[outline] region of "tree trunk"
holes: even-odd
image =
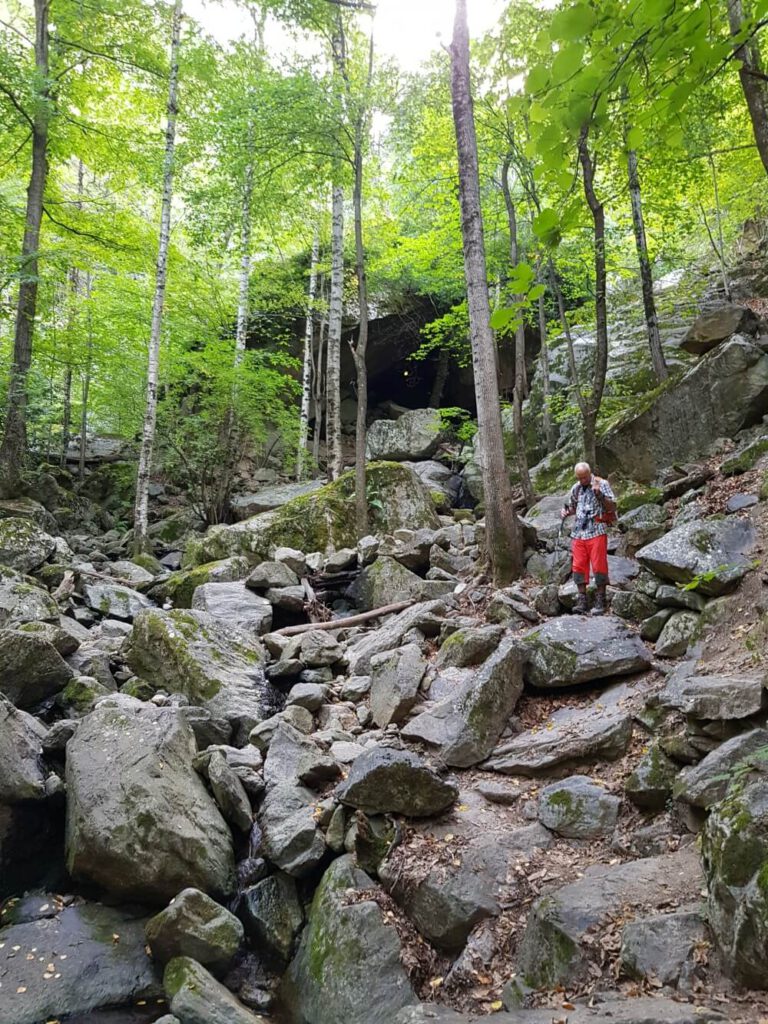
[[[66,458],[69,445],[71,429],[71,403],[72,381],[73,373],[71,364],[65,368],[64,381],[64,390],[62,424],[62,433],[60,457],[59,461],[61,468],[65,468],[66,464]]]
[[[669,373],[663,352],[654,295],[652,270],[648,252],[636,150],[628,149],[627,154],[629,187],[634,233],[639,265],[645,317],[652,363],[657,380],[661,382],[668,378]]]
[[[727,266],[724,239],[722,227],[722,213],[720,201],[717,169],[714,156],[710,151],[708,158],[712,177],[716,224],[718,235],[718,245],[716,245],[709,235],[719,261],[726,300],[731,301],[732,294]],[[709,227],[707,222],[707,230],[709,233]]]
[[[594,237],[596,329],[596,352],[593,385],[587,403],[587,413],[584,424],[584,437],[585,459],[596,469],[596,423],[600,408],[606,379],[608,351],[607,302],[607,285],[605,239],[605,218],[604,209],[596,194],[594,186],[594,165],[588,146],[588,129],[584,128],[579,139],[579,156],[582,167],[585,194],[593,219]]]
[[[308,430],[312,389],[312,375],[315,307],[317,284],[317,272],[319,257],[319,234],[316,228],[312,247],[304,348],[302,388],[296,477],[299,482],[304,476],[309,437]]]
[[[93,343],[91,310],[90,306],[91,294],[91,273],[85,273],[85,296],[87,304],[87,340],[86,361],[82,383],[81,414],[79,457],[79,479],[83,482],[85,475],[85,469],[87,438],[87,417],[90,383]]]
[[[50,0],[34,0],[35,16],[35,34],[34,55],[39,95],[35,98],[32,134],[32,166],[28,185],[24,232],[21,255],[21,272],[14,332],[13,352],[8,386],[4,434],[0,448],[0,493],[10,497],[18,493],[27,452],[27,378],[31,362],[38,289],[38,259],[44,195],[48,169],[47,149],[50,114],[49,83],[49,35],[48,20]]]
[[[513,394],[513,425],[515,438],[516,456],[524,500],[528,507],[533,506],[535,499],[527,459],[522,405],[526,392],[525,354],[525,326],[523,321],[516,330],[514,342],[515,350],[515,382]],[[509,181],[509,173],[511,162],[511,154],[507,154],[502,167],[502,187],[507,214],[510,244],[510,264],[513,271],[519,261],[519,253],[516,210],[512,199]],[[522,295],[513,295],[511,300],[519,304],[522,300]]]
[[[319,330],[317,357],[315,362],[314,379],[314,409],[315,419],[312,451],[314,467],[319,465],[320,442],[324,415],[324,399],[325,391],[324,368],[324,353],[326,348],[328,320],[324,312],[321,320]]]
[[[542,380],[542,393],[543,397],[542,420],[545,434],[547,453],[555,451],[557,440],[551,415],[550,406],[551,389],[548,350],[548,340],[546,310],[544,294],[538,298],[538,316],[540,340],[540,352],[539,361]],[[539,266],[538,283],[543,283]]]
[[[182,0],[176,0],[173,12],[170,64],[161,218],[150,341],[149,345],[146,405],[137,478],[134,517],[134,552],[139,553],[146,550],[148,543],[148,496],[156,425],[159,360],[170,234],[171,203],[173,182],[179,60],[178,56],[182,13]]]
[[[253,125],[249,122],[247,143],[249,155],[244,177],[241,216],[241,259],[239,279],[239,291],[236,330],[235,365],[239,366],[246,348],[249,313],[249,290],[251,255],[251,230],[252,222],[251,211],[254,173],[253,160]]]
[[[751,120],[756,145],[766,173],[768,173],[768,85],[764,76],[759,52],[755,40],[734,44],[734,55],[740,63],[739,76]],[[737,37],[744,26],[744,17],[742,0],[726,0],[728,9],[728,17],[731,35]]]
[[[429,408],[436,408],[440,405],[447,381],[450,365],[450,355],[446,348],[439,351],[435,376],[429,399]]]
[[[522,530],[512,506],[512,492],[504,456],[501,415],[495,358],[493,333],[490,326],[490,310],[479,183],[477,147],[470,79],[469,46],[466,0],[457,0],[453,40],[450,48],[452,71],[452,103],[458,150],[459,188],[473,366],[477,407],[479,447],[486,511],[486,542],[492,575],[496,584],[503,584],[519,577],[522,571]]]
[[[66,457],[70,439],[71,429],[71,398],[73,373],[72,366],[72,336],[77,318],[77,308],[81,287],[80,273],[77,267],[73,266],[69,271],[70,295],[70,312],[68,318],[68,352],[67,356],[68,360],[65,372],[63,417],[62,422],[62,436],[60,464],[63,469],[66,464]],[[82,201],[84,177],[84,166],[82,160],[78,160],[78,199],[75,206],[82,211]]]
[[[340,361],[343,303],[344,268],[343,237],[344,227],[343,188],[335,185],[333,189],[332,208],[331,275],[326,370],[326,447],[329,479],[336,480],[343,470],[341,436],[340,395]]]

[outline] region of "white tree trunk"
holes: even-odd
[[[167,272],[173,179],[179,62],[178,58],[182,12],[182,0],[175,0],[173,13],[168,97],[160,229],[150,341],[149,346],[146,403],[136,488],[134,519],[134,549],[137,553],[146,550],[148,537],[148,494],[156,427],[159,354]]]
[[[253,185],[253,160],[252,156],[253,140],[253,125],[248,123],[248,139],[249,155],[245,173],[242,204],[241,225],[241,258],[239,280],[239,291],[236,331],[235,366],[239,366],[246,348],[249,311],[249,287],[251,256],[251,208]]]
[[[522,569],[522,531],[513,507],[511,487],[504,455],[501,414],[493,335],[490,325],[490,308],[480,196],[477,145],[470,80],[469,47],[466,0],[457,0],[453,41],[451,46],[453,110],[459,158],[459,186],[474,379],[477,408],[480,456],[486,511],[486,544],[492,573],[496,583],[502,584],[520,576]]]
[[[85,276],[85,296],[87,304],[86,316],[87,320],[87,343],[86,360],[82,380],[81,415],[79,457],[79,480],[83,480],[85,476],[85,470],[87,439],[87,419],[91,372],[93,347],[93,338],[91,309],[92,281],[91,275],[88,271]]]
[[[310,269],[303,363],[302,394],[296,476],[299,481],[303,478],[306,467],[306,459],[309,441],[309,420],[312,395],[312,379],[315,305],[316,300],[319,253],[319,234],[316,228],[313,240]]]
[[[343,190],[341,186],[334,186],[332,205],[331,270],[326,380],[327,395],[326,414],[326,442],[329,478],[335,481],[341,473],[343,468],[341,439],[340,390],[340,366],[343,302],[344,266],[343,239],[344,225]]]
[[[315,363],[313,393],[315,419],[312,450],[313,462],[317,466],[319,462],[320,444],[325,408],[325,377],[324,354],[326,349],[328,320],[324,313],[320,323],[319,331],[317,357]]]

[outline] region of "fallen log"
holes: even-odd
[[[361,624],[382,616],[402,611],[417,602],[414,598],[410,600],[392,604],[344,618],[316,623],[308,623],[282,628],[274,631],[275,635],[291,636],[314,630],[325,630],[340,629]]]

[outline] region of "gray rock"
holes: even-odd
[[[280,484],[263,488],[255,492],[235,496],[231,503],[235,517],[239,520],[245,520],[256,515],[277,509],[297,498],[314,493],[325,485],[326,481],[322,479],[315,480]]]
[[[656,604],[649,596],[637,591],[619,591],[613,595],[610,607],[612,614],[624,619],[636,622],[646,620],[656,612]]]
[[[10,701],[0,694],[0,804],[11,804],[29,800],[41,800],[46,796],[45,784],[46,774],[41,755],[41,731],[32,717],[16,709]]]
[[[671,999],[651,996],[635,998],[608,998],[594,1005],[579,1005],[567,1014],[567,1024],[723,1024],[726,1018],[721,1012],[704,1006],[678,1002]],[[472,1024],[477,1018],[455,1012],[438,1004],[423,1004],[418,1007],[403,1010],[394,1017],[392,1024]],[[552,1024],[554,1011],[550,1008],[528,1010],[524,1009],[498,1013],[493,1016],[494,1024]]]
[[[374,536],[368,535],[358,541],[357,549],[358,553],[358,560],[360,565],[366,566],[374,562],[378,555],[380,548],[380,541]]]
[[[246,834],[250,833],[253,822],[253,815],[249,799],[241,781],[230,766],[222,753],[214,752],[208,763],[208,777],[215,800],[225,819],[229,824]]]
[[[548,829],[568,838],[586,839],[611,835],[615,827],[621,801],[587,777],[576,775],[545,787],[540,794],[538,807],[539,819]]]
[[[157,998],[162,993],[145,950],[144,925],[147,919],[95,903],[82,903],[33,920],[0,929],[0,943],[3,947],[2,982],[2,1017],[9,1024],[38,1024],[49,1019],[82,1015],[81,1020],[96,1019],[98,1010]],[[28,960],[26,952],[33,949],[36,953]],[[20,955],[8,955],[17,946]],[[113,935],[119,935],[119,941],[112,940]]]
[[[755,729],[749,732],[738,735],[720,745],[696,765],[684,768],[678,776],[673,791],[674,797],[692,805],[706,809],[725,797],[734,768],[743,763],[761,763],[760,753],[768,747],[768,731],[764,729]]]
[[[284,874],[276,874],[264,879],[245,891],[241,900],[240,909],[248,936],[257,944],[257,948],[265,950],[283,962],[289,961],[297,937],[304,922],[304,915],[295,880]]]
[[[16,706],[24,708],[31,707],[61,690],[73,677],[74,673],[51,643],[43,636],[19,630],[0,630],[0,689]]]
[[[342,687],[341,696],[343,700],[357,702],[363,700],[370,691],[371,685],[371,675],[352,676],[345,679]]]
[[[299,584],[299,579],[295,571],[282,561],[264,561],[255,567],[245,581],[247,587],[254,590],[268,590],[272,588],[278,588],[295,586]]]
[[[326,851],[326,846],[322,835],[316,825],[315,814],[316,797],[311,791],[302,786],[282,781],[267,789],[258,817],[263,833],[262,847],[265,855],[272,863],[293,877],[301,877],[311,872],[322,860]]]
[[[704,596],[717,596],[733,589],[750,569],[753,562],[749,556],[755,542],[754,528],[747,519],[716,519],[712,520],[698,520],[676,527],[663,537],[638,551],[637,556],[639,561],[657,575],[674,582],[689,583],[696,579],[700,580],[697,588]]]
[[[439,411],[427,408],[406,411],[396,420],[378,420],[373,422],[368,429],[366,440],[366,458],[370,461],[384,460],[389,461],[426,460],[431,459],[447,436],[447,431]]]
[[[224,621],[247,633],[264,634],[272,628],[272,607],[269,601],[247,589],[242,580],[232,582],[206,583],[196,588],[193,594],[191,605],[193,609],[206,612],[216,618]]]
[[[173,959],[166,966],[163,978],[163,984],[173,1014],[185,1024],[257,1024],[261,1019],[247,1009],[201,965],[189,957],[181,956]]]
[[[441,813],[455,802],[459,791],[455,786],[443,780],[415,754],[376,745],[370,748],[352,764],[347,780],[337,788],[337,796],[343,803],[358,808],[368,814],[396,813],[409,817],[427,817]]]
[[[361,745],[357,743],[348,741],[336,741],[331,744],[330,751],[330,756],[340,764],[350,764],[355,760],[364,752],[365,748]]]
[[[680,347],[691,354],[702,355],[708,352],[722,342],[736,334],[757,334],[759,327],[759,319],[755,313],[747,307],[726,303],[699,316],[689,330],[682,342]]]
[[[504,806],[513,806],[520,798],[523,791],[516,786],[494,781],[482,781],[475,786],[475,790],[488,801],[492,803]]]
[[[674,613],[674,609],[670,608],[665,608],[650,616],[642,622],[640,632],[640,638],[646,641],[655,642],[661,634],[664,627]]]
[[[192,957],[214,974],[221,975],[227,970],[241,945],[244,937],[243,925],[233,914],[198,889],[186,888],[163,910],[148,921],[145,929],[146,939],[154,959],[162,965],[178,956]]]
[[[709,920],[728,973],[745,987],[763,989],[768,985],[765,966],[768,955],[768,891],[765,880],[768,875],[768,778],[762,773],[734,785],[727,798],[713,809],[706,823],[702,839],[702,854],[709,895]]]
[[[661,506],[653,504],[645,504],[630,510],[619,517],[617,525],[619,529],[624,535],[626,548],[631,552],[656,540],[663,535],[666,529],[667,515],[666,509]]]
[[[274,606],[284,610],[296,613],[301,613],[304,609],[306,599],[306,595],[303,586],[295,586],[275,588],[271,588],[266,591],[266,599]]]
[[[536,775],[602,760],[612,760],[621,756],[628,748],[632,734],[632,719],[628,703],[634,692],[631,687],[620,685],[606,690],[602,697],[587,708],[562,708],[554,712],[550,719],[539,728],[523,732],[511,739],[499,743],[483,766],[487,769],[513,775]]]
[[[131,585],[135,586],[144,583],[149,583],[155,578],[152,572],[130,560],[119,560],[110,564],[109,571],[125,585]]]
[[[38,569],[52,556],[56,549],[56,540],[34,523],[31,519],[18,517],[0,518],[0,565],[8,567],[22,573],[29,573]]]
[[[14,629],[23,624],[39,622],[58,623],[59,611],[57,604],[46,590],[30,584],[13,571],[0,569],[0,629]]]
[[[623,930],[620,956],[622,968],[626,974],[638,980],[654,979],[665,985],[676,985],[686,965],[693,962],[696,947],[706,941],[708,932],[703,914],[700,910],[693,908],[672,913],[640,918],[625,925]]]
[[[363,610],[370,610],[412,599],[427,597],[430,581],[426,581],[392,557],[379,556],[372,564],[364,567],[352,589],[352,597],[356,605]]]
[[[357,547],[353,548],[343,548],[339,549],[328,556],[325,562],[325,571],[329,573],[338,573],[357,565]]]
[[[233,890],[234,870],[231,834],[193,767],[194,738],[189,726],[175,709],[149,706],[126,696],[106,698],[81,724],[67,746],[66,777],[68,795],[66,841],[67,865],[73,877],[94,883],[121,897],[149,902],[166,902],[188,885],[221,896]]]
[[[437,600],[419,604],[406,609],[388,620],[376,630],[351,645],[347,651],[350,674],[366,675],[370,673],[371,658],[376,654],[392,650],[400,646],[405,635],[415,628],[428,635],[438,635],[447,606],[444,601]]]
[[[461,477],[446,466],[433,460],[405,463],[413,470],[430,493],[442,495],[444,508],[449,509],[455,506],[459,499],[462,483]]]
[[[655,602],[662,607],[666,607],[701,612],[704,608],[706,601],[698,592],[691,590],[687,591],[671,585],[662,584],[656,590],[654,597]]]
[[[691,641],[696,635],[699,617],[696,612],[680,611],[673,614],[665,624],[656,642],[655,649],[657,656],[663,658],[678,658],[685,654]]]
[[[268,787],[286,782],[299,783],[318,790],[328,783],[337,780],[342,771],[334,759],[322,751],[314,741],[283,720],[276,728],[267,753],[264,765],[264,777]]]
[[[304,553],[296,549],[288,547],[277,547],[273,553],[273,561],[285,563],[299,578],[307,574],[307,559]]]
[[[263,669],[264,651],[255,640],[204,612],[179,610],[165,612],[150,610],[138,614],[132,632],[126,643],[125,654],[127,663],[136,674],[170,693],[182,693],[190,702],[207,708],[214,717],[228,720],[243,739],[254,726],[272,712],[276,704],[276,693],[265,678]]]
[[[496,651],[450,696],[431,709],[419,715],[404,726],[402,733],[403,737],[420,739],[439,748],[441,760],[449,766],[467,767],[478,763],[488,756],[497,742],[522,693],[523,687],[523,655],[519,642],[512,637],[502,642]]]
[[[293,686],[289,692],[287,698],[287,704],[302,707],[311,712],[315,712],[325,703],[328,698],[328,687],[319,684],[300,683]]]
[[[621,911],[625,905],[640,905],[649,909],[668,905],[670,900],[687,901],[697,898],[702,882],[701,869],[696,851],[689,846],[675,853],[616,865],[599,865],[588,868],[583,877],[538,900],[529,918],[518,955],[518,972],[529,986],[550,988],[559,984],[572,985],[588,974],[589,946],[583,941],[588,932],[599,938],[598,927],[606,918]]]
[[[726,514],[733,514],[753,507],[758,504],[760,500],[758,494],[750,494],[738,493],[730,496],[725,507]]]
[[[82,587],[87,606],[105,617],[131,622],[141,610],[153,607],[153,602],[141,593],[123,586],[102,582],[91,583]]]
[[[491,832],[473,837],[461,849],[458,863],[437,863],[425,872],[421,866],[409,869],[407,860],[403,863],[397,858],[383,863],[378,873],[385,888],[401,906],[419,931],[437,948],[451,952],[461,951],[474,927],[481,921],[499,915],[502,887],[508,883],[509,862],[531,851],[532,847],[546,850],[553,840],[542,826],[532,825],[512,832]]]
[[[314,668],[328,667],[334,665],[342,660],[344,652],[341,645],[331,631],[325,630],[311,630],[301,635],[298,647],[300,661],[306,666]]]
[[[524,526],[533,532],[538,543],[543,544],[554,542],[561,532],[562,522],[560,512],[569,499],[568,492],[560,494],[547,495],[534,505],[522,520]]]
[[[415,704],[427,663],[418,644],[409,643],[396,650],[376,655],[371,658],[371,680],[370,701],[373,718],[377,725],[383,727],[393,722],[401,722]]]
[[[527,682],[541,688],[568,686],[645,670],[649,667],[651,657],[639,638],[615,618],[607,616],[603,618],[560,617],[549,621],[524,636],[523,641],[529,653],[525,676]]]
[[[658,811],[663,809],[671,796],[673,785],[679,769],[663,752],[655,742],[646,751],[625,783],[625,791],[630,800],[637,806],[644,810]]]
[[[379,906],[372,900],[353,901],[348,898],[351,893],[369,890],[374,886],[368,875],[356,868],[351,857],[345,856],[336,860],[327,870],[315,894],[298,950],[283,981],[281,994],[292,1019],[310,1021],[319,1024],[389,1024],[400,1008],[418,1002],[401,962],[400,941],[393,925],[387,922]]]
[[[737,720],[757,714],[765,704],[766,693],[762,678],[755,676],[700,675],[696,673],[693,665],[685,664],[669,677],[664,689],[654,698],[654,703],[661,707],[679,711],[696,719],[723,720]]]

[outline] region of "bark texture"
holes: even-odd
[[[768,174],[768,85],[763,69],[760,55],[755,39],[734,42],[734,55],[740,63],[739,75],[751,121],[756,145],[764,167]],[[742,0],[726,0],[731,35],[737,40],[744,28],[745,22]]]
[[[314,324],[317,283],[317,272],[319,257],[319,235],[316,229],[314,236],[311,255],[310,273],[303,359],[302,390],[296,476],[299,481],[303,479],[306,469],[306,459],[309,440],[308,432],[311,400],[312,396]]]
[[[344,264],[343,241],[344,224],[343,191],[342,186],[334,186],[332,202],[331,273],[328,334],[326,362],[326,443],[329,478],[336,480],[343,470],[342,461],[340,399],[340,361],[343,303],[343,286]]]

